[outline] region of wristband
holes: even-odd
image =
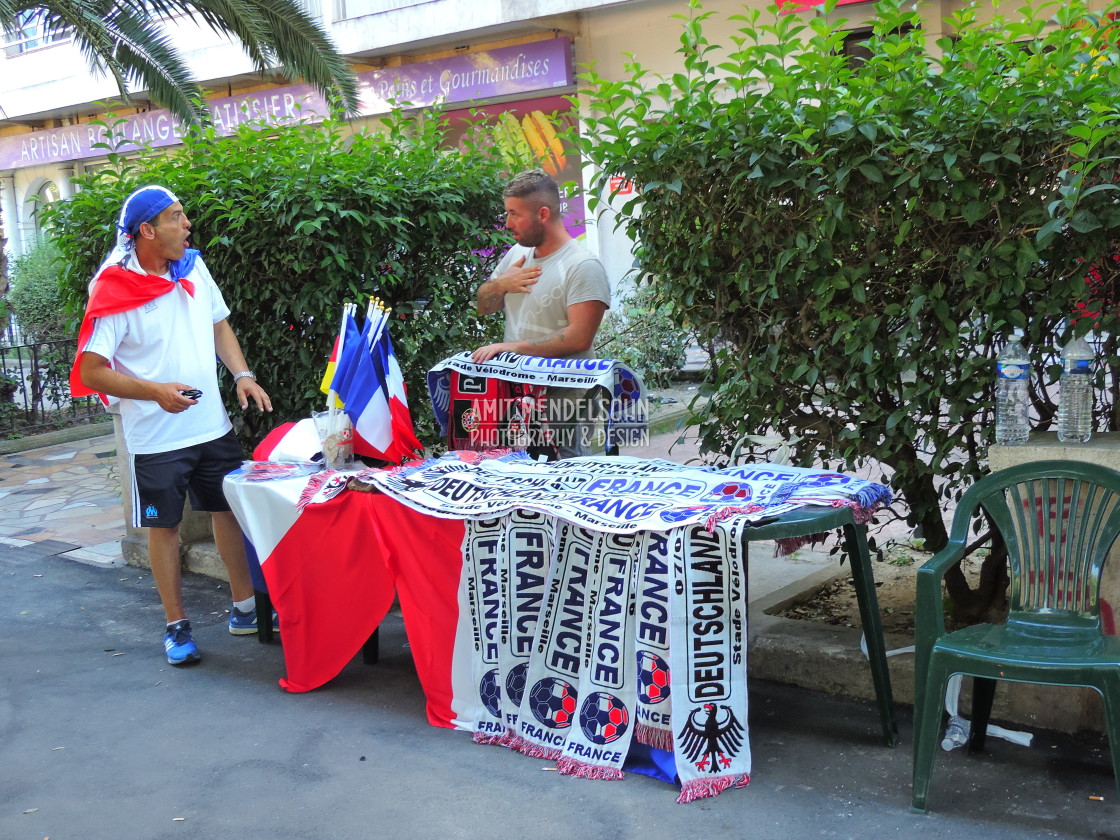
[[[233,376],[233,382],[235,383],[239,381],[240,379],[248,377],[256,381],[254,373],[250,370],[246,370],[238,373]]]

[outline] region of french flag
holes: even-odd
[[[343,347],[330,388],[344,402],[344,410],[354,426],[354,454],[394,462],[400,462],[392,456],[393,432],[387,387],[383,374],[378,370],[370,350],[370,334],[373,323],[368,319],[360,332],[351,314],[347,314],[344,329]]]
[[[406,388],[402,372],[396,357],[386,323],[378,341],[376,355],[385,373],[393,433],[393,443],[396,451],[404,458],[413,458],[416,452],[422,452],[424,447],[417,439],[407,400]]]
[[[306,477],[257,482],[225,481],[225,494],[257,556],[270,598],[281,617],[286,675],[279,684],[289,692],[308,692],[336,677],[358,652],[397,600],[406,623],[410,649],[425,696],[428,721],[435,726],[454,727],[453,657],[462,629],[457,596],[462,566],[463,521],[426,516],[381,493],[344,492],[327,502],[306,505],[301,513],[297,504],[308,481]]]
[[[423,446],[416,437],[407,402],[403,377],[388,334],[388,312],[372,305],[360,332],[349,310],[345,316],[341,339],[342,347],[330,388],[344,404],[344,409],[354,426],[354,453],[396,464],[423,451]]]

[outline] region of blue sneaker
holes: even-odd
[[[230,610],[229,632],[234,635],[246,635],[258,632],[257,618],[255,609],[244,613],[234,606]],[[274,632],[280,632],[278,615],[274,609],[272,615],[272,627]]]
[[[256,609],[243,612],[236,607],[232,607],[230,612],[229,627],[229,632],[234,635],[245,635],[257,633],[258,631]]]
[[[168,625],[164,638],[164,645],[168,663],[177,666],[198,662],[202,657],[192,638],[189,620],[183,619]]]

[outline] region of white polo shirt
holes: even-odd
[[[227,433],[232,427],[218,388],[214,325],[227,317],[230,311],[200,256],[188,277],[195,287],[193,297],[178,283],[167,293],[133,310],[95,319],[92,335],[84,350],[106,357],[115,370],[138,379],[159,382],[177,381],[203,392],[198,404],[178,414],[166,413],[155,401],[120,399],[120,407],[125,441],[131,454],[147,454],[175,450],[216,439]],[[133,253],[129,255],[128,269],[142,272]]]

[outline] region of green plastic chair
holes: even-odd
[[[1120,532],[1120,472],[1079,461],[1043,461],[1003,470],[981,479],[962,496],[953,519],[949,545],[921,567],[917,574],[914,740],[912,811],[924,812],[943,715],[947,682],[955,673],[974,677],[969,753],[982,750],[997,680],[1032,683],[1092,687],[1102,695],[1116,783],[1120,790],[1120,637],[1101,634],[1099,579],[1111,547]],[[945,573],[963,557],[970,521],[981,507],[1007,545],[1011,585],[1009,615],[1005,624],[981,624],[946,633],[941,586]]]

